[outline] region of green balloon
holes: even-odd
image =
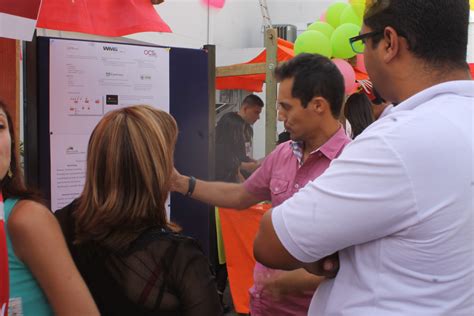
[[[304,53],[319,54],[330,58],[332,54],[331,44],[329,39],[322,33],[318,31],[311,30],[307,30],[298,36],[295,42],[294,46],[294,50],[295,56],[299,54]]]
[[[340,25],[348,23],[351,23],[360,26],[362,26],[362,17],[358,15],[355,11],[352,6],[348,6],[341,14],[340,19]]]
[[[356,3],[351,5],[354,11],[359,17],[363,18],[365,11],[365,4]]]
[[[315,22],[310,25],[307,30],[311,30],[318,31],[322,33],[329,39],[330,39],[334,30],[334,28],[329,24],[325,22],[317,21],[319,22]]]
[[[349,7],[349,4],[341,2],[336,2],[328,7],[326,15],[326,19],[327,23],[328,23],[335,28],[337,28],[340,24],[340,17],[343,11],[348,7]]]
[[[334,57],[339,58],[345,59],[350,58],[356,55],[351,46],[349,40],[352,37],[359,35],[360,27],[353,24],[347,23],[338,27],[333,33],[331,39],[331,43]],[[363,45],[362,48],[363,51]]]

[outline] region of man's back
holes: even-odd
[[[370,158],[363,168],[372,163],[374,172],[385,170],[383,174],[367,175],[369,179],[366,184],[361,176],[358,183],[357,196],[339,196],[346,199],[348,209],[340,211],[344,216],[351,217],[355,228],[345,232],[339,232],[340,237],[326,236],[329,240],[351,239],[351,246],[339,252],[341,267],[337,278],[322,285],[312,305],[311,315],[472,315],[474,306],[474,282],[473,151],[474,83],[467,81],[456,81],[436,86],[416,95],[402,104],[393,112],[374,124],[346,149],[334,165],[353,163],[354,156],[362,162],[364,157]],[[330,169],[320,179],[327,189],[327,183],[337,177]],[[377,178],[387,186],[376,188]],[[358,226],[365,227],[365,231],[357,230]]]

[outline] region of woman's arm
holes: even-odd
[[[15,254],[31,271],[45,293],[56,315],[99,315],[98,310],[88,289],[77,269],[68,250],[59,225],[54,216],[47,208],[36,202],[28,200],[22,200],[16,204],[8,221],[8,229],[12,242]]]

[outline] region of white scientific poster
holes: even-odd
[[[140,104],[146,104],[169,112],[169,49],[163,48],[96,42],[77,41],[58,39],[50,39],[50,125],[51,189],[51,207],[54,212],[68,204],[82,192],[85,176],[87,144],[92,130],[105,113],[123,107]]]

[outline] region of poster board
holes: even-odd
[[[50,100],[49,124],[50,148],[51,210],[57,210],[67,205],[82,192],[85,178],[87,144],[93,129],[106,113],[129,105],[144,104],[169,112],[169,49],[165,48],[57,39],[50,39],[50,64],[50,73],[49,78]]]
[[[169,111],[177,121],[179,129],[178,141],[175,150],[175,167],[184,174],[193,175],[201,179],[209,179],[210,171],[208,166],[209,158],[209,102],[208,55],[206,51],[201,49],[167,48],[145,45],[75,40],[67,40],[73,42],[99,47],[117,47],[118,51],[107,50],[111,53],[119,53],[123,44],[130,56],[139,55],[126,63],[136,63],[136,59],[141,59],[146,50],[154,50],[164,55],[168,52],[168,75],[164,72],[156,83],[161,91],[149,98],[146,103]],[[99,120],[99,117],[92,118],[85,115],[82,108],[86,99],[76,100],[56,86],[51,85],[51,78],[69,80],[63,71],[76,73],[81,68],[74,68],[66,63],[56,65],[56,60],[52,59],[53,44],[65,39],[38,37],[33,50],[35,57],[27,56],[29,63],[26,68],[31,70],[27,77],[30,82],[28,94],[38,99],[27,101],[26,120],[27,135],[33,135],[25,145],[28,154],[25,158],[26,175],[29,183],[36,183],[45,197],[51,201],[53,180],[52,176],[56,172],[57,182],[59,178],[58,171],[52,170],[52,166],[59,166],[64,163],[61,158],[54,157],[56,150],[63,151],[57,157],[65,156],[68,149],[72,158],[78,152],[85,151],[84,143],[72,141],[76,146],[69,146],[60,139],[65,122],[51,123],[56,117],[68,119]],[[205,252],[209,252],[209,206],[181,195],[171,193],[171,219],[183,228],[183,232],[199,240]],[[136,95],[132,98],[120,98],[120,93],[108,93],[99,95],[99,99],[105,107],[108,95],[118,95],[118,101],[123,100],[123,105],[134,104],[139,100]],[[73,106],[65,107],[61,102],[73,101]],[[72,139],[78,137],[76,133],[66,134]],[[165,68],[165,63],[160,65],[153,62],[154,66]],[[71,192],[69,198],[73,199],[77,193]],[[116,76],[129,83],[134,81],[126,80],[121,76]],[[89,96],[95,103],[94,92]],[[149,94],[143,93],[140,98],[146,98]],[[102,109],[93,108],[101,113]],[[58,109],[56,104],[65,109]],[[51,202],[51,209],[56,210]],[[65,113],[54,113],[59,110]],[[64,190],[65,197],[69,194]],[[67,87],[67,83],[60,84]],[[53,146],[60,146],[55,150]],[[100,95],[106,98],[101,100]],[[65,162],[70,158],[64,158]]]

